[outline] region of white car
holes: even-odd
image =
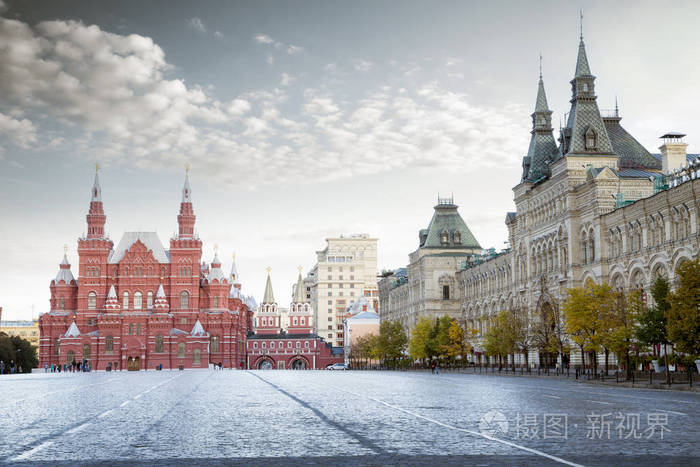
[[[346,364],[340,363],[336,363],[326,367],[327,370],[348,370],[348,366]]]

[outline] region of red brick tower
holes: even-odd
[[[302,268],[299,266],[299,273],[293,301],[290,305],[289,312],[289,322],[288,333],[293,335],[296,334],[312,334],[313,328],[311,306],[307,303],[305,291],[301,273]]]

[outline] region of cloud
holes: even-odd
[[[254,36],[254,40],[257,42],[261,44],[271,44],[275,42],[270,36],[263,34],[259,34]]]
[[[213,34],[216,39],[222,40],[224,38],[224,34],[217,30],[213,32]]]
[[[286,50],[287,54],[292,55],[299,53],[303,51],[303,48],[298,46],[292,45],[288,45]]]
[[[507,106],[491,108],[471,104],[469,96],[429,83],[412,90],[383,85],[358,91],[358,95],[351,98],[321,83],[317,89],[288,87],[294,77],[282,73],[281,86],[247,92],[226,101],[219,100],[208,89],[187,84],[176,76],[161,47],[145,36],[115,34],[75,21],[46,21],[33,28],[20,21],[0,18],[0,64],[0,105],[2,134],[10,134],[15,145],[34,145],[41,136],[32,122],[34,115],[47,116],[57,127],[50,136],[86,162],[96,159],[153,170],[169,169],[189,160],[193,166],[223,188],[231,186],[253,187],[268,183],[304,183],[407,168],[440,167],[471,172],[487,167],[517,166],[528,138],[526,110]],[[26,110],[22,116],[10,112],[16,107]],[[270,45],[266,36],[256,41]]]
[[[14,144],[23,148],[28,148],[37,142],[37,129],[31,121],[25,118],[21,120],[13,118],[0,112],[0,134],[5,134]]]
[[[267,45],[271,45],[274,49],[282,51],[283,50],[289,55],[294,55],[299,53],[304,50],[302,47],[291,44],[286,44],[282,42],[277,41],[270,36],[265,34],[258,34],[253,36],[253,39],[259,44]],[[270,59],[268,56],[268,63],[270,63]]]
[[[206,33],[207,29],[205,25],[201,19],[197,17],[193,17],[186,20],[187,25],[192,29],[198,32],[202,33]]]
[[[354,65],[355,70],[362,72],[366,72],[371,70],[373,67],[373,63],[368,61],[361,60]]]

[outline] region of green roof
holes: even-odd
[[[441,200],[434,208],[435,211],[427,230],[427,235],[423,236],[420,246],[422,248],[481,248],[481,247],[458,212],[458,206],[454,204],[451,200],[447,201]],[[447,243],[442,242],[443,233],[447,233]],[[456,241],[460,236],[462,241]]]

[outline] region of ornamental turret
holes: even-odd
[[[106,221],[106,217],[103,210],[101,195],[101,188],[98,175],[99,167],[97,164],[96,166],[94,181],[91,193],[91,199],[89,211],[86,217],[88,229],[87,234],[87,239],[100,239],[105,238],[104,228]]]
[[[531,115],[532,119],[532,123],[531,138],[527,156],[523,159],[523,170],[522,181],[527,181],[534,182],[548,176],[549,172],[549,164],[558,158],[558,150],[552,131],[551,118],[552,112],[548,106],[542,75],[541,64],[535,110]]]
[[[193,211],[191,192],[189,177],[189,166],[186,166],[186,175],[184,185],[182,191],[182,195],[180,209],[178,216],[178,238],[182,239],[185,238],[194,238],[194,228],[196,217]]]
[[[155,313],[165,313],[169,312],[169,304],[163,288],[162,283],[157,290],[156,297],[153,308]]]
[[[64,255],[63,259],[59,265],[59,269],[57,274],[50,286],[51,295],[50,304],[51,310],[57,311],[72,310],[77,310],[77,294],[78,288],[77,283],[71,271],[71,265],[67,257],[67,244],[64,247]]]
[[[120,312],[120,304],[116,292],[114,285],[111,285],[108,294],[107,298],[105,302],[105,307],[104,307],[107,312]]]
[[[278,334],[280,331],[280,315],[274,297],[270,276],[271,268],[267,267],[268,274],[266,284],[263,301],[259,307],[255,317],[256,323],[255,329],[256,334]]]
[[[289,309],[289,319],[288,334],[308,334],[312,333],[313,328],[311,308],[310,304],[307,302],[305,290],[301,273],[302,268],[299,265],[298,269],[299,271],[297,283],[294,290],[293,299]]]

